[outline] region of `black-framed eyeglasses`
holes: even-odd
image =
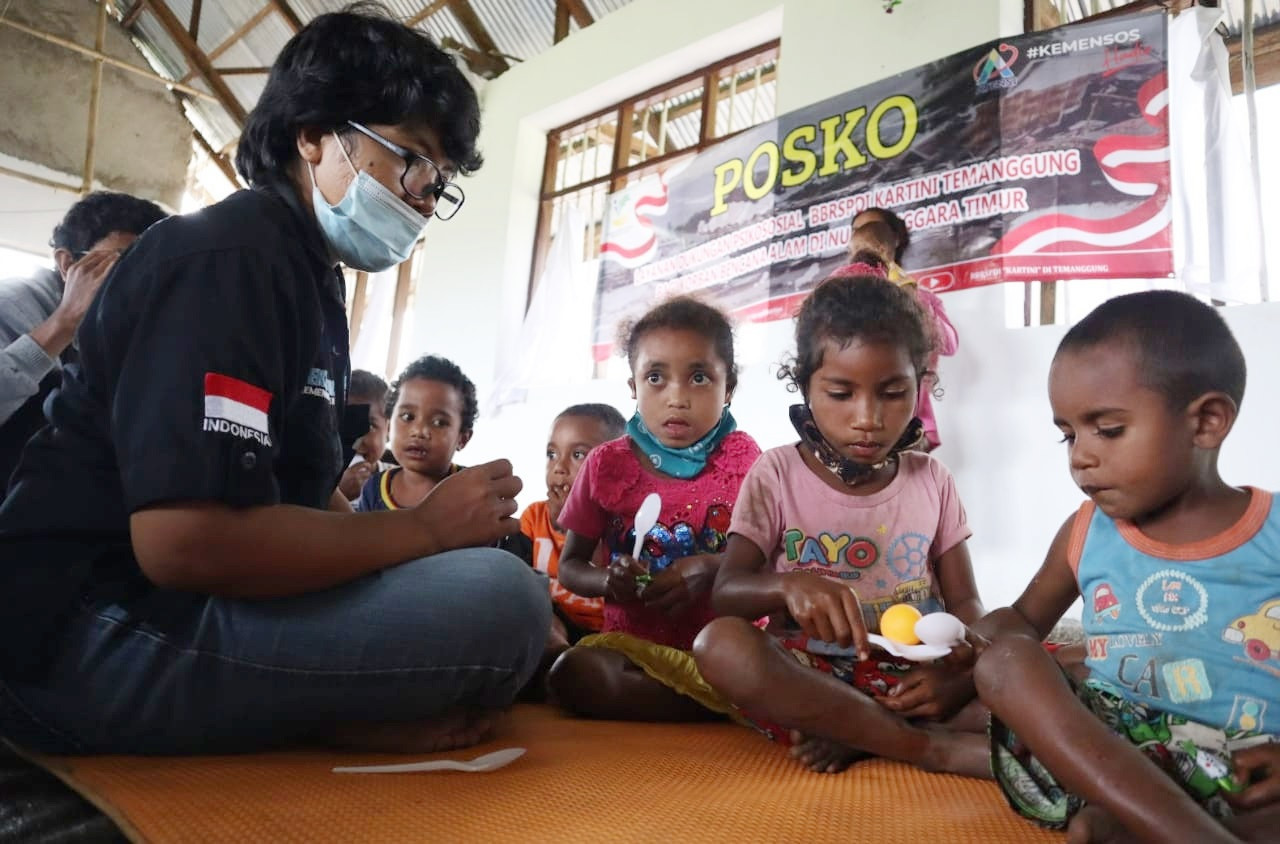
[[[435,198],[436,204],[432,215],[444,221],[453,217],[464,203],[465,194],[459,186],[445,178],[441,170],[431,159],[400,146],[361,124],[348,120],[347,124],[395,154],[404,161],[405,166],[400,179],[402,187],[407,194],[417,199]]]

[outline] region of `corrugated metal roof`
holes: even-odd
[[[1137,0],[1050,0],[1051,4],[1058,9],[1064,23],[1070,23],[1100,12],[1114,10],[1131,4]],[[1254,25],[1257,29],[1270,24],[1280,23],[1280,0],[1254,0]],[[1220,4],[1225,10],[1225,23],[1230,36],[1237,36],[1241,34],[1244,14],[1244,0],[1227,0]]]
[[[500,53],[508,57],[507,62],[527,60],[554,46],[555,0],[455,0],[436,9],[417,25],[438,41],[457,44],[466,50],[478,50],[476,39],[452,8],[466,1]],[[293,33],[279,14],[269,13],[214,61],[218,67],[269,67]],[[262,10],[266,0],[223,0],[203,4],[197,44],[207,53],[219,47]],[[149,9],[137,19],[132,34],[156,71],[178,80],[193,72],[183,54]],[[189,97],[184,105],[193,123],[216,149],[226,149],[239,136],[236,124],[219,102]],[[734,98],[732,113],[717,114],[717,135],[754,123],[750,111],[761,106],[772,112],[775,84],[760,84],[757,97]],[[1134,0],[1050,0],[1067,23],[1094,13],[1126,6]],[[265,84],[266,74],[224,76],[224,81],[247,112],[253,107]],[[318,15],[343,9],[349,0],[290,0],[290,6],[304,23]],[[382,0],[393,15],[405,20],[414,18],[435,4],[429,0]],[[1255,27],[1280,23],[1280,0],[1255,0]],[[605,16],[627,5],[632,0],[581,0],[594,20]],[[696,140],[696,127],[675,120],[666,128],[675,146],[682,147]],[[1225,0],[1226,24],[1232,35],[1239,35],[1244,0]],[[189,21],[193,0],[167,0],[170,8],[181,21]],[[209,89],[197,75],[190,83],[204,91]],[[578,28],[571,20],[571,32]]]
[[[477,38],[454,12],[453,6],[469,1],[478,21],[508,62],[527,60],[554,45],[555,0],[455,0],[434,10],[416,25],[439,42],[461,45],[464,50],[478,51]],[[264,17],[213,60],[216,67],[269,67],[293,33],[282,16],[273,12]],[[210,90],[149,8],[139,15],[132,33],[140,49],[157,72],[177,80],[192,74],[189,84],[205,92]],[[223,0],[203,4],[196,43],[207,54],[222,46],[261,11],[266,0]],[[215,149],[226,150],[238,138],[238,127],[222,105],[210,99],[186,98],[183,106],[190,120]],[[232,74],[222,78],[245,111],[251,110],[265,86],[266,74]],[[343,9],[349,0],[290,0],[290,7],[304,23],[321,14]],[[416,17],[435,4],[428,0],[382,0],[391,14],[405,21]],[[624,6],[632,0],[583,0],[595,20]],[[180,21],[189,22],[194,0],[166,0],[171,11]]]

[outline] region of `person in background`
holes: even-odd
[[[603,624],[603,598],[584,598],[564,588],[558,581],[559,562],[566,537],[559,521],[565,502],[588,455],[598,446],[625,435],[626,421],[614,407],[606,404],[579,404],[567,408],[556,417],[548,440],[546,473],[547,499],[528,505],[521,517],[521,532],[531,543],[531,564],[550,578],[551,595],[556,613],[552,629],[552,642],[562,650],[585,635],[600,631]]]
[[[367,406],[367,428],[352,444],[354,457],[340,480],[339,488],[345,498],[354,504],[358,502],[363,485],[372,475],[389,468],[393,465],[383,461],[388,435],[387,401],[389,390],[387,383],[374,373],[364,370],[352,370],[348,395],[348,406]]]
[[[410,364],[391,386],[386,405],[390,418],[390,451],[397,464],[378,472],[366,480],[361,491],[357,509],[366,512],[400,509],[419,505],[441,481],[462,469],[453,462],[456,452],[464,448],[471,438],[478,413],[478,405],[475,386],[455,363],[439,356],[424,356]]]
[[[478,95],[452,60],[423,32],[406,27],[373,3],[315,17],[282,47],[237,145],[237,167],[251,187],[195,213],[171,217],[153,226],[121,259],[90,306],[78,336],[82,357],[50,400],[49,424],[27,444],[0,516],[0,735],[30,750],[52,753],[180,754],[241,752],[310,743],[362,750],[422,753],[471,745],[484,739],[540,663],[552,610],[544,579],[510,553],[484,546],[519,530],[515,500],[523,485],[505,459],[453,473],[418,506],[391,512],[353,513],[336,486],[345,466],[339,428],[348,397],[349,347],[343,266],[381,272],[407,259],[430,221],[452,217],[464,198],[452,179],[480,167]]]
[[[122,193],[98,191],[74,203],[55,228],[50,241],[56,269],[39,271],[32,277],[0,280],[0,497],[12,473],[23,445],[45,422],[42,407],[45,399],[58,383],[62,363],[72,363],[76,356],[73,341],[87,308],[119,256],[147,228],[168,215],[153,202]]]
[[[898,215],[884,208],[871,207],[855,215],[852,221],[849,254],[851,265],[836,270],[831,276],[865,275],[868,271],[883,275],[893,283],[913,289],[928,319],[928,326],[934,338],[934,350],[928,364],[930,369],[936,371],[939,356],[952,356],[958,349],[958,333],[948,318],[940,296],[919,286],[914,279],[904,272],[900,264],[910,244],[910,233],[905,223]],[[941,442],[932,408],[932,390],[936,388],[936,381],[930,385],[922,385],[917,404],[917,415],[924,427],[925,439],[923,450],[929,451],[940,446]]]

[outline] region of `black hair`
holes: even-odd
[[[727,370],[726,386],[729,391],[736,389],[738,369],[735,361],[733,328],[727,316],[720,310],[691,296],[677,296],[656,306],[634,323],[624,323],[619,326],[619,346],[625,349],[629,365],[634,374],[640,339],[649,332],[662,329],[689,330],[702,335],[713,342],[716,352],[726,364]]]
[[[1221,391],[1231,397],[1238,407],[1242,402],[1246,380],[1246,363],[1242,352],[1225,321],[1216,309],[1185,293],[1167,290],[1154,290],[1123,295],[1107,300],[1069,330],[1059,345],[1055,358],[1067,351],[1091,347],[1110,342],[1129,343],[1136,353],[1139,380],[1145,386],[1163,395],[1172,407],[1181,408],[1206,392]]]
[[[850,227],[853,232],[853,225],[860,216],[870,213],[877,213],[881,215],[885,223],[890,227],[896,238],[896,246],[894,254],[894,262],[901,264],[903,255],[910,244],[910,232],[904,220],[895,213],[887,209],[873,206],[856,213],[851,220]]]
[[[611,405],[600,403],[585,403],[570,406],[557,415],[557,419],[571,416],[594,419],[604,426],[607,436],[611,439],[616,439],[624,434],[626,426],[626,421],[620,412]]]
[[[778,378],[791,381],[790,388],[798,391],[807,398],[810,378],[823,365],[824,341],[830,341],[844,348],[856,339],[888,343],[905,348],[920,380],[931,374],[927,368],[934,349],[934,339],[925,315],[913,293],[878,276],[835,276],[822,281],[803,302],[796,318],[796,353],[794,359],[780,368]]]
[[[96,190],[73,204],[53,231],[49,244],[54,249],[66,249],[77,257],[88,250],[96,243],[114,232],[122,232],[140,235],[153,224],[169,216],[162,208],[153,202],[123,193]]]
[[[460,430],[464,433],[471,432],[478,415],[478,403],[475,385],[454,362],[440,356],[428,355],[420,358],[408,365],[391,385],[386,404],[386,415],[391,418],[403,384],[412,379],[421,379],[437,381],[454,387],[458,392],[462,400],[462,413]]]
[[[361,403],[376,404],[380,406],[385,405],[389,391],[389,387],[386,381],[374,373],[364,370],[355,370],[351,371],[348,393],[349,398],[366,398],[370,401]]]
[[[437,131],[444,152],[462,174],[479,169],[483,159],[474,146],[481,126],[477,94],[452,59],[422,32],[404,26],[378,3],[355,3],[342,12],[318,15],[287,42],[272,66],[264,90],[247,119],[236,152],[236,168],[251,185],[283,180],[289,165],[297,159],[297,132],[304,127],[346,133],[348,120],[366,124],[425,126]]]

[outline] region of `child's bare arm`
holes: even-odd
[[[1063,524],[1052,542],[1042,566],[1012,607],[997,609],[972,625],[972,630],[987,639],[1006,634],[1023,634],[1042,640],[1079,596],[1078,584],[1068,562],[1068,547],[1075,518],[1074,513]]]
[[[558,580],[567,590],[584,597],[604,597],[614,602],[634,601],[636,597],[636,576],[646,570],[629,556],[621,557],[606,567],[595,566],[591,560],[600,539],[581,535],[571,530],[566,533],[566,540],[558,570]]]
[[[864,660],[870,653],[865,624],[857,594],[846,585],[804,572],[777,573],[768,569],[764,552],[751,541],[737,534],[732,534],[712,593],[713,606],[719,614],[753,618],[785,610],[809,637],[847,647],[853,646]]]
[[[747,618],[757,618],[779,610],[786,604],[781,591],[781,576],[767,569],[765,553],[753,542],[738,534],[730,534],[712,590],[712,604],[717,613]]]
[[[966,624],[973,624],[985,615],[985,610],[979,596],[969,552],[965,541],[961,541],[938,557],[935,563],[943,602],[948,612],[958,617]]]
[[[600,539],[582,535],[570,530],[567,534],[558,569],[558,577],[560,584],[573,593],[585,597],[602,597],[605,593],[607,570],[591,564],[590,560]]]
[[[920,666],[907,673],[902,682],[887,695],[877,698],[886,708],[906,718],[947,719],[976,696],[971,670],[940,664]],[[973,624],[983,617],[984,611],[973,574],[972,565],[966,542],[962,541],[938,557],[935,564],[942,596],[947,611],[961,619],[967,625]]]

